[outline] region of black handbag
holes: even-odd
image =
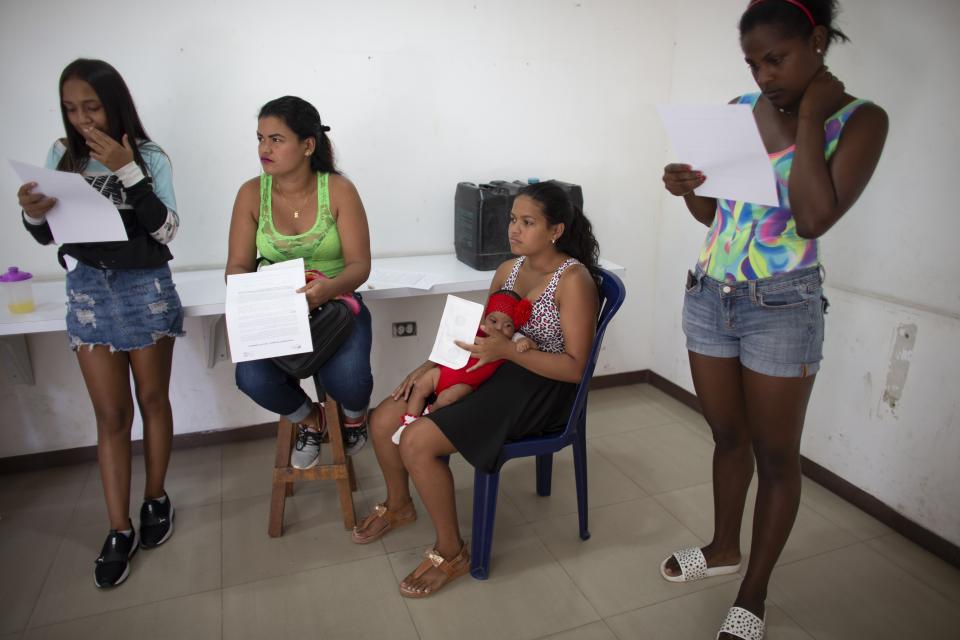
[[[355,319],[353,314],[343,301],[331,300],[311,312],[309,320],[313,346],[312,352],[299,354],[294,354],[272,358],[273,362],[285,373],[299,379],[309,378],[331,357],[350,336],[355,326]]]

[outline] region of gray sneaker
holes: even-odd
[[[345,419],[342,425],[342,432],[344,443],[345,453],[348,455],[355,455],[363,448],[368,439],[367,420],[368,412],[364,411],[363,415],[357,418],[353,418],[354,422]]]
[[[310,430],[301,424],[297,426],[297,439],[291,455],[291,465],[297,469],[308,469],[314,467],[319,463],[320,453],[320,447],[323,434],[317,431]]]

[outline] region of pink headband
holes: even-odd
[[[814,28],[816,24],[812,14],[807,7],[797,0],[784,0],[784,1],[801,9],[810,22]],[[752,0],[748,6],[748,10],[750,9],[764,0]]]

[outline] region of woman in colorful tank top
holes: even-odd
[[[317,372],[326,391],[338,401],[345,417],[344,436],[347,453],[356,453],[366,441],[366,415],[373,381],[370,367],[371,317],[355,290],[367,280],[371,265],[369,234],[364,208],[354,185],[337,171],[327,130],[314,106],[299,97],[286,96],[268,102],[260,111],[257,132],[263,174],[244,183],[238,193],[232,214],[226,275],[256,271],[258,260],[274,263],[303,257],[306,269],[323,273],[304,287],[310,310],[333,299],[347,297],[354,310],[358,310],[355,328],[345,343]],[[299,380],[282,372],[270,359],[239,363],[236,368],[236,381],[239,388],[264,409],[283,415],[299,428],[291,465],[304,470],[318,464],[325,415],[301,388]]]
[[[589,221],[558,184],[547,182],[527,186],[513,202],[509,231],[511,251],[519,257],[499,265],[489,291],[510,290],[532,302],[531,315],[519,330],[539,346],[521,353],[503,333],[477,338],[475,345],[463,345],[478,359],[475,369],[497,360],[505,361],[494,374],[470,395],[411,423],[401,434],[399,448],[390,440],[406,409],[406,399],[422,375],[437,365],[428,362],[415,369],[372,414],[371,435],[386,486],[386,498],[352,531],[355,544],[371,544],[392,530],[416,520],[409,484],[411,477],[436,529],[436,545],[399,586],[402,596],[416,598],[429,596],[470,569],[470,558],[459,531],[452,475],[442,457],[459,451],[471,465],[488,471],[496,467],[501,449],[506,440],[563,427],[577,386],[584,371],[596,330],[598,310],[598,246]]]
[[[741,560],[740,525],[755,458],[759,483],[748,567],[733,608],[722,626],[719,638],[763,638],[766,594],[770,575],[792,528],[801,495],[800,440],[806,409],[822,354],[823,316],[828,304],[822,294],[818,239],[853,205],[869,181],[881,155],[889,123],[882,108],[847,94],[843,85],[823,64],[828,45],[847,37],[832,26],[837,12],[836,0],[752,0],[740,20],[741,47],[760,91],[732,101],[750,105],[776,175],[780,204],[775,207],[696,196],[693,190],[707,178],[693,166],[668,164],[663,177],[668,192],[683,197],[691,214],[709,228],[695,271],[688,274],[683,319],[694,385],[716,443],[713,463],[715,518],[713,539],[706,547],[680,550],[664,561],[660,569],[664,579],[679,582],[738,572]]]

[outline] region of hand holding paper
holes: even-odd
[[[18,200],[20,207],[28,217],[39,220],[56,204],[56,199],[47,196],[39,191],[37,183],[32,182],[28,182],[21,185],[17,192]]]
[[[457,340],[468,343],[473,343],[479,324],[483,317],[484,305],[448,295],[435,342],[428,360],[455,369],[460,369],[468,362],[470,353],[455,344]]]
[[[682,162],[705,174],[706,180],[694,190],[697,195],[749,202],[767,206],[780,206],[773,168],[760,136],[749,104],[729,105],[658,105],[658,110],[673,147]]]
[[[255,273],[235,274],[227,276],[225,313],[228,337],[233,363],[274,357],[298,353],[309,353],[313,348],[305,295],[295,291],[305,283],[303,259],[283,262]]]
[[[34,190],[57,201],[47,212],[47,220],[55,241],[59,244],[72,243],[123,241],[128,239],[121,216],[112,202],[92,188],[80,174],[46,169],[10,160],[10,164],[24,183],[38,183]]]

